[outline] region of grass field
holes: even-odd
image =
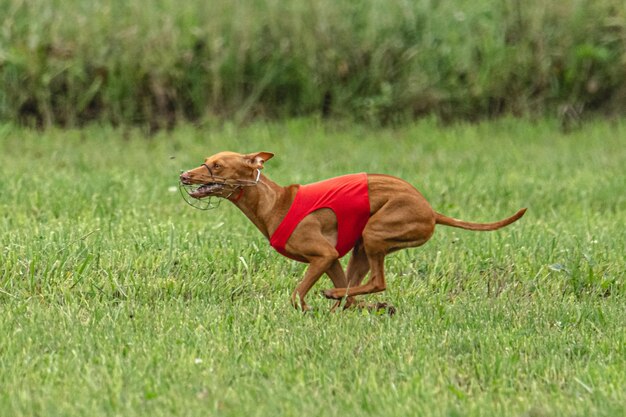
[[[322,114],[336,118],[352,118],[386,124],[434,115],[446,120],[477,120],[505,115],[601,113],[626,114],[626,8],[623,0],[564,1],[524,0],[363,0],[355,2],[292,0],[287,4],[274,0],[225,1],[180,0],[110,0],[104,3],[84,0],[3,0],[0,5],[0,122],[17,120],[29,126],[79,126],[95,121],[117,124],[145,124],[156,130],[183,121],[214,119],[246,121],[260,117],[275,118]]]
[[[183,127],[145,139],[138,131],[93,126],[80,130],[33,131],[0,125],[0,413],[5,416],[352,416],[620,416],[626,414],[626,301],[624,277],[626,268],[626,123],[622,120],[592,122],[567,135],[559,133],[556,121],[524,121],[504,119],[497,122],[441,128],[430,119],[402,128],[373,130],[355,125],[323,125],[314,119],[236,127]],[[290,308],[289,297],[305,266],[278,256],[241,213],[228,204],[208,213],[184,205],[176,188],[178,171],[197,165],[204,156],[223,149],[275,152],[277,156],[266,164],[266,174],[279,183],[308,182],[343,173],[364,171],[396,174],[416,185],[439,212],[466,220],[491,221],[513,214],[520,207],[530,208],[521,222],[495,233],[478,233],[440,227],[427,245],[388,257],[388,291],[370,298],[390,302],[399,309],[394,317],[359,312],[327,313],[331,303],[316,293],[331,283],[322,278],[307,299],[317,312],[305,315]]]

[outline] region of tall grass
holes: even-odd
[[[494,117],[502,114],[547,113],[560,109],[566,120],[588,110],[619,111],[626,107],[626,10],[621,0],[574,1],[400,1],[366,0],[361,2],[252,0],[239,2],[223,1],[161,1],[5,0],[0,3],[0,120],[18,120],[29,125],[77,125],[94,119],[120,123],[144,123],[156,128],[172,126],[176,121],[230,116],[240,121],[255,117],[314,114],[365,119],[378,122],[413,119],[430,113],[445,119]]]

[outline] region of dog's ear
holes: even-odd
[[[248,165],[254,169],[263,169],[264,162],[272,158],[274,155],[273,153],[265,152],[260,152],[256,153],[250,154],[243,156]]]

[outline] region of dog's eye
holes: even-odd
[[[216,162],[213,166],[214,169],[220,169],[221,167],[221,165],[217,163]]]

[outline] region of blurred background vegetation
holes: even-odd
[[[510,0],[364,0],[360,1],[310,0],[255,0],[243,1],[160,0],[148,2],[136,0],[0,0],[0,121],[16,121],[27,126],[78,126],[92,121],[146,125],[153,129],[172,127],[177,122],[228,118],[240,122],[255,118],[275,118],[307,115],[364,120],[377,123],[395,123],[433,114],[441,120],[476,120],[507,115],[559,114],[564,120],[575,119],[584,113],[625,114],[626,105],[626,9],[624,0]]]

